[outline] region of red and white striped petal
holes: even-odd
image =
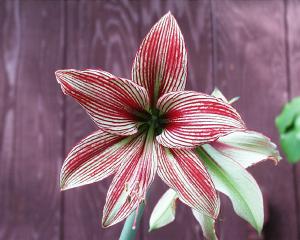
[[[175,19],[171,13],[168,13],[160,19],[152,28],[143,41],[136,55],[132,70],[132,79],[140,85],[144,87],[148,90],[150,101],[154,107],[158,98],[164,94],[173,91],[183,90],[186,82],[187,68],[187,55],[183,36]]]
[[[166,125],[161,134],[157,138],[158,142],[167,147],[176,148],[188,148],[213,141],[220,137],[228,134],[232,132],[245,130],[245,125],[237,111],[230,105],[215,97],[208,95],[191,91],[180,91],[166,94],[160,98],[157,104],[157,108],[161,111],[162,115],[166,122]]]
[[[245,168],[249,167],[255,164],[268,159],[272,160],[276,163],[281,159],[280,155],[275,144],[271,142],[269,138],[260,133],[252,131],[245,131],[241,132],[235,132],[219,138],[219,139],[209,144],[213,147],[221,154],[234,160],[240,164]]]
[[[135,146],[133,143],[134,136],[125,137],[111,134],[102,130],[98,130],[82,140],[71,150],[64,162],[61,172],[60,182],[62,191],[64,190],[99,181],[115,172],[117,168],[121,165],[122,160],[126,159],[126,155],[131,154]]]
[[[164,182],[178,193],[180,200],[189,206],[211,217],[216,218],[219,212],[219,198],[212,181],[207,171],[193,150],[187,149],[168,149],[158,144],[157,150],[158,158],[158,174]]]
[[[86,70],[82,71],[69,69],[71,70],[60,70],[56,72],[56,77],[64,93],[69,95],[76,99],[78,103],[80,103],[98,126],[103,129],[112,133],[120,135],[131,135],[137,132],[138,124],[138,117],[135,115],[141,112],[147,110],[149,106],[149,100],[146,90],[129,80],[117,78],[107,72],[96,70]]]
[[[157,160],[156,153],[153,141],[153,130],[152,133],[148,133],[148,135],[142,135],[134,141],[134,146],[133,151],[125,156],[121,166],[118,170],[111,184],[107,194],[106,203],[104,207],[102,223],[103,227],[107,227],[116,224],[129,216],[134,210],[138,209],[140,203],[145,200],[147,191],[155,176],[157,168]]]

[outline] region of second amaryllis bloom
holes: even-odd
[[[176,191],[181,201],[193,208],[213,218],[217,218],[219,211],[219,198],[209,174],[194,149],[200,145],[213,142],[219,138],[231,133],[246,130],[245,125],[237,111],[229,104],[216,97],[191,91],[184,91],[187,71],[187,55],[183,37],[174,18],[169,12],[157,23],[153,27],[143,41],[137,53],[133,64],[131,80],[121,78],[101,70],[60,70],[56,72],[56,77],[64,93],[73,97],[87,112],[99,129],[78,143],[69,153],[63,165],[61,173],[61,186],[63,190],[99,181],[114,173],[113,180],[108,191],[103,214],[103,226],[107,227],[123,220],[145,200],[146,194],[153,180],[157,173],[168,186]]]

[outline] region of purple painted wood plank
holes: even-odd
[[[1,1],[0,8],[0,96],[1,100],[0,109],[1,122],[0,129],[0,206],[1,210],[0,225],[0,239],[59,239],[60,233],[60,197],[58,184],[59,175],[58,171],[62,156],[62,99],[54,76],[54,72],[62,62],[63,43],[61,36],[64,30],[63,25],[62,6],[61,2],[45,1],[8,1]]]
[[[210,10],[210,1],[143,1],[141,5],[141,39],[145,36],[153,25],[166,13],[170,10],[177,20],[180,27],[183,33],[188,53],[188,74],[187,89],[209,93],[212,91],[212,56]],[[150,192],[150,198],[146,207],[143,219],[144,229],[144,239],[203,239],[200,227],[192,215],[190,208],[178,201],[175,221],[167,226],[158,230],[148,233],[150,215],[157,201],[168,188],[157,176],[155,181],[152,186]]]
[[[284,34],[284,6],[283,1],[225,1],[219,2],[215,1],[213,6],[216,47],[216,84],[228,97],[241,96],[236,106],[245,120],[249,128],[264,133],[278,143],[277,132],[274,125],[274,119],[283,104],[287,99],[287,81]],[[251,169],[261,188],[269,200],[268,206],[270,215],[269,220],[266,224],[264,233],[265,239],[297,239],[297,230],[295,212],[295,205],[292,167],[283,160],[277,167],[273,167],[271,163],[264,163]],[[223,205],[222,230],[221,239],[249,239],[247,224],[234,215],[231,204],[227,201]]]
[[[138,6],[136,1],[121,1],[117,2],[101,1],[67,1],[68,18],[67,51],[67,67],[80,69],[91,68],[100,68],[119,76],[130,78],[131,67],[137,48],[137,44],[136,40],[138,32]],[[69,190],[65,192],[64,211],[64,239],[90,239],[117,239],[120,233],[122,227],[122,223],[116,225],[107,229],[102,229],[101,224],[102,212],[106,197],[107,190],[112,178],[104,180],[104,181],[75,189]],[[66,122],[66,152],[82,138],[86,136],[96,129],[92,122],[82,108],[77,104],[71,98],[67,98],[66,109],[67,107]]]
[[[287,33],[288,47],[289,67],[290,93],[290,98],[297,97],[295,96],[300,96],[300,83],[299,79],[300,73],[300,44],[299,40],[300,34],[300,22],[299,18],[300,10],[300,2],[295,0],[288,0],[287,3]],[[300,177],[300,165],[298,164],[293,166],[294,174],[295,192],[295,196],[297,201],[297,227],[298,231],[297,236],[300,240],[300,183],[299,185]]]

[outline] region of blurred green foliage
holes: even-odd
[[[280,141],[281,147],[287,159],[291,163],[295,163],[300,161],[300,97],[296,97],[284,106],[282,111],[275,121],[280,137]]]

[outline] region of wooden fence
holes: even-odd
[[[54,76],[54,70],[68,68],[89,68],[98,67],[128,78],[135,53],[143,37],[157,20],[169,10],[175,15],[184,35],[189,56],[188,89],[210,93],[216,85],[229,97],[241,96],[236,106],[250,129],[257,130],[269,136],[277,143],[278,139],[273,120],[285,102],[292,97],[300,94],[300,2],[292,0],[238,0],[234,1],[220,0],[187,1],[179,0],[160,1],[156,0],[140,1],[91,1],[19,0],[0,0],[0,240],[60,239],[65,240],[118,239],[122,223],[105,230],[101,228],[101,216],[106,194],[111,178],[98,183],[61,193],[59,189],[59,174],[64,156],[77,141],[91,132],[95,127],[82,109],[71,98],[63,96]],[[284,160],[275,168],[271,162],[262,163],[250,170],[258,181],[267,199],[266,209],[268,214],[264,230],[264,239],[300,240],[300,170],[299,166],[291,166]],[[175,222],[156,232],[148,233],[148,221],[153,206],[167,187],[158,179],[154,184],[137,239],[147,240],[158,239],[202,239],[201,230],[188,208],[179,203]],[[258,239],[248,225],[234,214],[230,201],[222,195],[222,210],[218,225],[219,239]]]

